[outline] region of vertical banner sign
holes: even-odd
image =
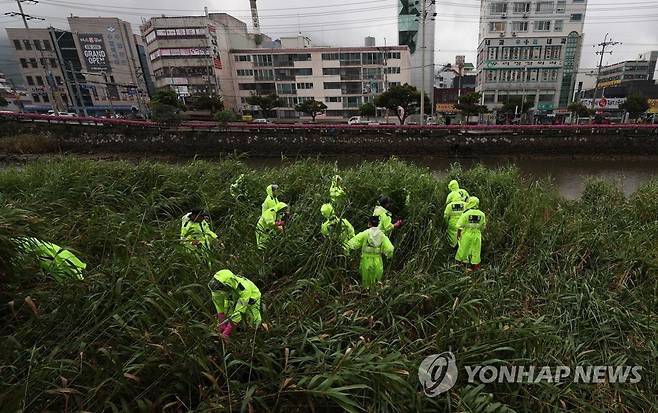
[[[88,71],[93,72],[97,72],[110,71],[110,64],[102,35],[97,33],[86,33],[78,35],[78,38],[84,60]]]

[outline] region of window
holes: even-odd
[[[500,2],[496,2],[491,4],[491,14],[499,14],[506,13],[507,11],[507,3]]]
[[[47,103],[50,101],[50,100],[47,94],[46,95],[42,95],[44,96],[42,97],[44,102]]]
[[[55,81],[57,85],[61,85],[63,84],[62,79],[60,76],[55,76]]]
[[[324,88],[325,89],[341,89],[340,84],[339,82],[324,82],[323,86]]]
[[[530,2],[517,2],[513,3],[513,12],[516,13],[526,13],[530,12],[531,4]]]
[[[57,65],[57,60],[54,58],[49,58],[50,67],[55,68],[59,67]]]
[[[340,68],[323,68],[323,75],[328,76],[335,76],[340,75]]]
[[[578,13],[576,14],[571,14],[570,19],[570,21],[578,21],[576,22],[582,21],[583,17],[582,14]]]
[[[24,58],[20,58],[20,63],[23,68],[28,68],[28,64],[26,59]]]
[[[382,64],[383,62],[383,57],[382,53],[376,52],[371,52],[367,53],[362,53],[362,58],[363,64]]]
[[[280,83],[276,85],[278,94],[296,94],[296,87],[295,83]]]
[[[322,53],[322,60],[339,60],[339,54],[337,53]]]
[[[251,55],[235,55],[233,59],[237,62],[250,62],[251,60]]]
[[[539,46],[533,46],[532,49],[531,59],[534,60],[539,60],[541,57],[541,47]]]
[[[26,76],[26,80],[28,85],[33,86],[34,84],[34,80],[32,76]]]
[[[254,55],[253,57],[253,61],[256,66],[272,66],[272,56],[270,55]]]
[[[296,85],[297,89],[313,89],[313,83],[297,83]]]
[[[522,47],[521,50],[520,60],[529,60],[530,56],[530,48],[526,47]]]
[[[325,97],[325,102],[340,102],[342,101],[342,97],[338,96],[334,97]]]
[[[240,76],[253,76],[253,70],[247,69],[238,69],[237,71],[237,75]]]
[[[239,86],[239,90],[256,90],[256,88],[257,84],[253,83],[239,83],[238,86]]]
[[[28,40],[23,40],[23,43],[25,50],[32,50],[32,46],[30,41]]]
[[[517,21],[512,23],[512,31],[515,32],[527,32],[528,30],[528,22],[526,21]]]
[[[390,74],[400,74],[400,67],[386,67],[385,69],[385,73]]]
[[[35,49],[40,51],[43,50],[41,44],[41,43],[39,39],[35,39],[34,41]]]
[[[539,13],[552,13],[553,11],[553,2],[549,2],[541,1],[543,2],[538,2],[536,5],[536,12]]]
[[[401,84],[401,82],[397,82],[393,81],[391,82],[387,82],[389,83],[389,87],[398,86],[402,85]]]
[[[274,75],[273,70],[263,69],[259,70],[254,70],[255,81],[256,80],[272,80],[274,79]]]
[[[563,30],[563,20],[556,20],[554,23],[554,31],[558,32]]]
[[[544,59],[554,59],[552,60],[560,59],[561,51],[561,46],[546,46],[545,48],[544,55]]]
[[[298,69],[294,69],[294,74],[298,76],[312,76],[312,68],[296,68]]]
[[[22,48],[21,44],[19,40],[14,39],[13,41],[15,49],[18,50],[22,50]]]
[[[38,68],[38,66],[36,58],[30,58],[30,64],[32,68]]]
[[[556,9],[556,13],[565,13],[566,9],[566,0],[558,0],[557,2]]]
[[[387,55],[387,59],[400,59],[401,57],[400,52],[388,52]]]
[[[489,31],[492,32],[505,32],[505,22],[490,22],[489,25]]]
[[[551,21],[535,21],[534,24],[534,31],[549,31],[550,29]]]
[[[501,59],[504,60],[509,60],[509,57],[510,47],[504,47],[502,48],[502,52]]]
[[[490,60],[496,60],[498,57],[498,47],[488,47],[487,52],[487,59]]]
[[[37,103],[40,102],[40,96],[37,94],[32,94],[32,97],[33,101]]]

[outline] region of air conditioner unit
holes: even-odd
[[[501,15],[501,19],[502,17],[503,19],[507,17],[507,13],[502,13]]]
[[[517,36],[516,32],[512,32],[511,36],[512,34],[512,37],[516,37]]]

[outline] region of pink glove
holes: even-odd
[[[403,224],[403,220],[400,219],[396,221],[393,225],[394,228],[397,229]]]
[[[235,329],[236,325],[229,321],[223,324],[224,327],[223,330],[224,331],[220,330],[221,335],[225,337],[225,338],[229,338],[231,335],[233,330]]]
[[[277,221],[275,222],[276,226],[281,226],[282,228],[285,224],[285,221],[279,220],[281,221]]]
[[[218,312],[216,315],[217,318],[220,324],[223,323],[226,318],[225,314],[222,312]]]

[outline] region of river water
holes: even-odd
[[[460,159],[433,157],[405,157],[401,159],[429,168],[439,177],[444,176],[452,163],[459,162],[465,169],[479,163],[492,168],[514,165],[519,168],[523,175],[532,180],[550,178],[562,196],[567,199],[576,199],[580,197],[589,178],[599,178],[613,183],[618,186],[627,197],[637,190],[640,185],[653,178],[658,179],[658,158],[643,158],[639,159],[621,158],[591,158],[575,159],[557,158],[553,159],[545,158],[527,158],[515,159],[503,157],[489,157]],[[324,157],[319,159],[329,162],[337,162],[340,167],[349,167],[357,165],[366,160],[379,159],[371,157],[349,156],[340,157]],[[276,158],[258,159],[253,158],[244,160],[247,165],[254,167],[274,167],[295,159],[287,158],[283,160]]]

